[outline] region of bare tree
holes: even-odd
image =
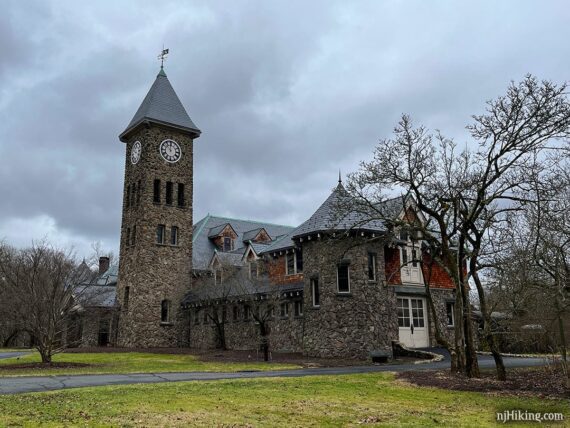
[[[479,376],[475,350],[467,281],[472,279],[476,287],[484,323],[484,334],[495,360],[498,378],[505,379],[505,369],[492,333],[491,309],[487,304],[484,282],[481,276],[485,265],[481,263],[482,252],[491,229],[497,224],[503,222],[508,213],[525,209],[526,204],[533,202],[524,194],[529,188],[529,178],[548,165],[540,156],[544,150],[554,148],[552,141],[568,138],[570,127],[570,104],[566,96],[566,84],[556,85],[546,81],[540,82],[528,75],[521,83],[510,85],[506,94],[488,102],[487,113],[473,117],[474,123],[467,127],[478,148],[458,151],[455,143],[438,132],[433,136],[423,127],[414,127],[409,117],[404,115],[395,130],[395,138],[383,140],[376,149],[372,161],[362,163],[360,171],[351,176],[348,187],[362,213],[372,213],[372,217],[381,218],[385,215],[380,208],[387,196],[386,192],[395,189],[404,190],[414,199],[417,209],[426,217],[426,222],[419,226],[424,239],[431,245],[433,260],[446,270],[455,283],[457,292],[456,307],[457,318],[454,350],[457,354],[457,367],[469,376]]]
[[[69,316],[76,304],[77,297],[74,293],[76,285],[89,280],[92,273],[84,264],[78,265],[75,261],[71,252],[58,249],[43,241],[24,249],[17,249],[5,244],[0,244],[0,284],[2,297],[10,302],[9,311],[6,315],[16,323],[21,331],[25,331],[32,337],[34,346],[39,351],[43,363],[50,363],[53,355],[64,350],[64,342],[62,336],[65,330]]]

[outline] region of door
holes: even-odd
[[[427,326],[425,298],[415,298],[403,297],[397,299],[398,309],[399,341],[405,346],[411,348],[429,347],[429,338]]]

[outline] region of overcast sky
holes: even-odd
[[[19,247],[46,236],[57,245],[75,247],[79,256],[89,255],[91,242],[100,241],[105,249],[118,252],[125,149],[116,136],[127,126],[160,69],[156,57],[163,45],[171,50],[164,69],[192,119],[203,132],[195,144],[194,209],[195,222],[208,213],[296,226],[307,218],[327,196],[336,183],[339,169],[345,174],[356,169],[359,161],[368,159],[380,138],[388,137],[402,112],[410,113],[416,122],[439,130],[461,142],[467,141],[464,128],[472,114],[481,112],[485,101],[503,92],[510,80],[519,80],[527,73],[560,82],[570,78],[570,7],[566,1],[372,1],[368,2],[328,1],[203,1],[89,1],[3,1],[0,19],[0,237]]]

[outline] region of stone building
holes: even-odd
[[[390,218],[370,221],[354,212],[339,213],[339,203],[349,197],[340,181],[331,194],[309,219],[298,228],[208,215],[193,225],[193,142],[201,133],[187,113],[162,69],[120,140],[126,144],[120,256],[116,294],[106,302],[107,310],[115,311],[115,321],[91,331],[108,332],[109,343],[130,347],[162,347],[183,346],[212,348],[223,343],[230,349],[256,349],[269,342],[272,350],[300,352],[310,356],[365,358],[374,350],[391,354],[393,340],[412,347],[426,347],[435,344],[433,318],[428,313],[423,273],[418,261],[423,255],[418,241],[396,231]],[[450,332],[453,325],[454,288],[449,277],[435,265],[430,285],[443,332]],[[383,205],[392,218],[420,220],[415,214],[413,201],[396,197]],[[84,344],[94,343],[94,335],[84,328]]]

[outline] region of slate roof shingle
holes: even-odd
[[[119,137],[121,141],[125,142],[132,131],[145,122],[153,122],[158,124],[169,125],[192,134],[195,138],[199,136],[201,132],[193,122],[189,116],[169,81],[162,67],[149,91],[126,129],[121,133]]]
[[[230,224],[238,236],[235,243],[238,245],[243,241],[243,235],[247,232],[263,227],[270,236],[274,236],[285,235],[294,229],[293,227],[273,224],[264,222],[235,219],[208,215],[195,224],[193,228],[193,248],[192,257],[193,269],[198,270],[206,270],[216,248],[216,247],[208,237],[211,229]],[[247,247],[243,246],[235,249],[232,253],[240,253],[242,256]],[[225,254],[221,252],[217,254]]]

